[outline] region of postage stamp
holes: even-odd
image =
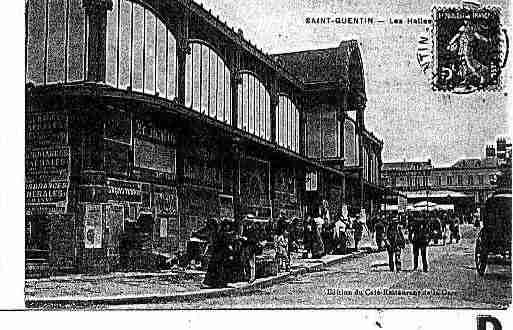
[[[508,48],[508,42],[506,33],[501,27],[501,9],[497,7],[489,7],[469,6],[453,7],[441,6],[433,8],[433,26],[432,30],[433,50],[433,75],[432,86],[434,90],[461,93],[468,93],[480,90],[496,90],[501,88],[501,72],[505,65]]]

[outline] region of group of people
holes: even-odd
[[[310,257],[316,259],[328,254],[343,254],[348,251],[349,247],[350,238],[347,230],[352,229],[352,238],[354,241],[354,249],[358,251],[358,245],[362,238],[366,225],[360,216],[353,218],[341,215],[334,221],[331,219],[326,201],[319,207],[318,216],[314,217],[309,215],[304,223],[303,237],[304,249],[304,258]]]
[[[224,287],[227,283],[243,281],[253,282],[256,278],[256,257],[270,242],[274,248],[276,265],[279,271],[289,271],[291,262],[291,252],[303,252],[303,258],[320,258],[327,254],[345,254],[350,248],[350,242],[354,240],[354,249],[358,250],[358,246],[365,230],[371,235],[375,234],[377,249],[388,253],[390,271],[402,271],[401,254],[408,241],[412,243],[413,261],[413,270],[419,267],[419,254],[422,260],[422,270],[428,272],[427,249],[434,232],[441,231],[444,238],[447,226],[451,234],[449,239],[459,241],[459,222],[456,218],[430,214],[413,215],[409,214],[393,217],[378,213],[366,221],[365,215],[360,214],[355,217],[341,215],[335,220],[331,219],[327,203],[323,200],[315,217],[311,214],[303,220],[297,217],[290,218],[282,211],[278,219],[257,227],[252,215],[247,215],[239,221],[210,219],[203,231],[203,237],[207,244],[207,252],[203,254],[208,256],[208,264],[204,285],[208,287]],[[403,232],[403,227],[407,232],[407,240]],[[193,255],[193,253],[188,250],[188,254]]]
[[[404,236],[402,224],[398,217],[388,218],[388,219],[383,216],[378,216],[373,223],[376,243],[378,250],[386,250],[388,254],[389,271],[402,271],[402,264],[401,257],[402,251],[406,246],[406,240]],[[427,248],[429,241],[428,223],[425,221],[410,222],[408,233],[409,239],[412,244],[413,250],[413,266],[414,270],[418,270],[418,259],[420,251],[422,259],[423,272],[428,272],[427,253]]]
[[[297,233],[293,228],[297,227],[298,218],[288,219],[283,212],[276,221],[258,227],[253,215],[248,214],[240,222],[226,219],[219,224],[216,219],[210,219],[207,225],[209,234],[208,251],[209,258],[207,270],[203,284],[207,287],[224,287],[228,283],[243,281],[254,282],[256,278],[256,256],[262,252],[269,242],[275,249],[275,260],[279,271],[283,270],[288,271],[290,267],[290,251],[298,250]]]
[[[209,257],[207,270],[203,284],[206,287],[224,287],[230,282],[237,282],[242,280],[250,282],[254,281],[256,277],[256,265],[255,258],[257,253],[262,247],[261,243],[260,232],[251,221],[247,221],[249,217],[245,217],[242,221],[238,222],[228,219],[219,222],[213,218],[207,222],[208,238],[208,253]]]
[[[257,228],[252,215],[246,215],[240,222],[227,219],[220,222],[215,219],[209,219],[200,236],[206,241],[208,262],[205,279],[203,284],[207,287],[224,287],[228,283],[242,281],[254,282],[256,276],[256,255],[262,252],[269,242],[274,247],[276,264],[278,272],[290,270],[291,252],[303,252],[303,258],[320,258],[327,254],[342,254],[347,252],[348,239],[345,231],[350,228],[354,231],[354,240],[356,250],[365,226],[361,221],[340,217],[335,221],[331,221],[327,203],[323,201],[316,217],[309,216],[303,221],[297,217],[287,217],[286,213],[282,211],[276,221],[269,222],[266,226]],[[194,253],[193,248],[188,249],[190,255],[199,254],[198,250]],[[195,258],[189,257],[185,259],[189,262]],[[196,245],[190,243],[191,248]]]
[[[372,218],[371,227],[375,233],[375,239],[378,250],[387,250],[389,258],[389,267],[391,271],[401,271],[401,253],[408,241],[412,244],[413,262],[413,270],[417,270],[419,265],[419,254],[422,260],[422,268],[424,272],[428,271],[427,248],[432,239],[436,244],[440,238],[444,243],[447,237],[450,243],[454,242],[458,243],[460,239],[459,220],[454,214],[442,213],[430,213],[424,212],[415,214],[407,214],[399,216],[389,217],[379,214]],[[404,236],[403,229],[403,225],[406,225],[407,239]]]

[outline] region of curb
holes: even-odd
[[[123,296],[109,296],[89,297],[85,296],[79,297],[74,296],[58,297],[29,298],[24,301],[27,308],[34,308],[43,307],[49,305],[74,305],[78,306],[97,305],[113,305],[136,304],[161,303],[193,301],[203,299],[234,295],[249,292],[253,290],[267,287],[284,282],[292,277],[309,273],[321,271],[326,267],[369,254],[370,252],[358,251],[329,260],[321,261],[312,265],[304,266],[286,273],[283,273],[275,276],[258,279],[252,284],[245,283],[239,286],[225,288],[211,289],[203,289],[199,291],[185,292],[166,294],[131,295]]]

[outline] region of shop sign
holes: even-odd
[[[46,112],[42,113],[27,113],[26,120],[26,141],[27,145],[46,145],[50,146],[59,145],[64,145],[68,144],[67,137],[68,117],[66,113],[58,112]]]
[[[45,178],[67,180],[68,178],[70,159],[70,147],[54,147],[52,148],[31,148],[26,151],[26,169],[27,181],[36,181]]]
[[[69,186],[69,179],[70,151],[69,147],[58,147],[54,148],[34,148],[26,151],[26,176],[25,197],[26,205],[61,203],[65,204],[58,209],[66,208],[67,195]]]
[[[100,204],[85,204],[84,225],[84,241],[86,249],[98,248],[102,247],[102,209]]]
[[[61,202],[65,202],[67,197],[68,185],[68,181],[63,181],[59,182],[32,183],[26,183],[26,188],[25,195],[27,204],[55,203]]]
[[[35,203],[37,204],[31,204],[27,203],[26,205],[25,212],[26,215],[47,214],[59,214],[66,213],[66,203],[64,202],[58,202],[60,203],[41,204]]]
[[[139,183],[112,179],[108,179],[107,184],[108,200],[134,202],[141,203],[142,199],[141,184]]]

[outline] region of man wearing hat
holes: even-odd
[[[413,227],[412,237],[413,253],[413,271],[417,270],[418,266],[418,262],[419,252],[421,253],[423,266],[423,271],[426,272],[428,271],[427,255],[427,248],[429,240],[429,235],[428,231],[427,222],[425,218],[416,218]]]
[[[390,271],[394,272],[394,268],[397,272],[401,271],[401,253],[405,246],[405,241],[398,218],[393,218],[387,227],[386,232],[386,244],[389,260],[389,265]]]

